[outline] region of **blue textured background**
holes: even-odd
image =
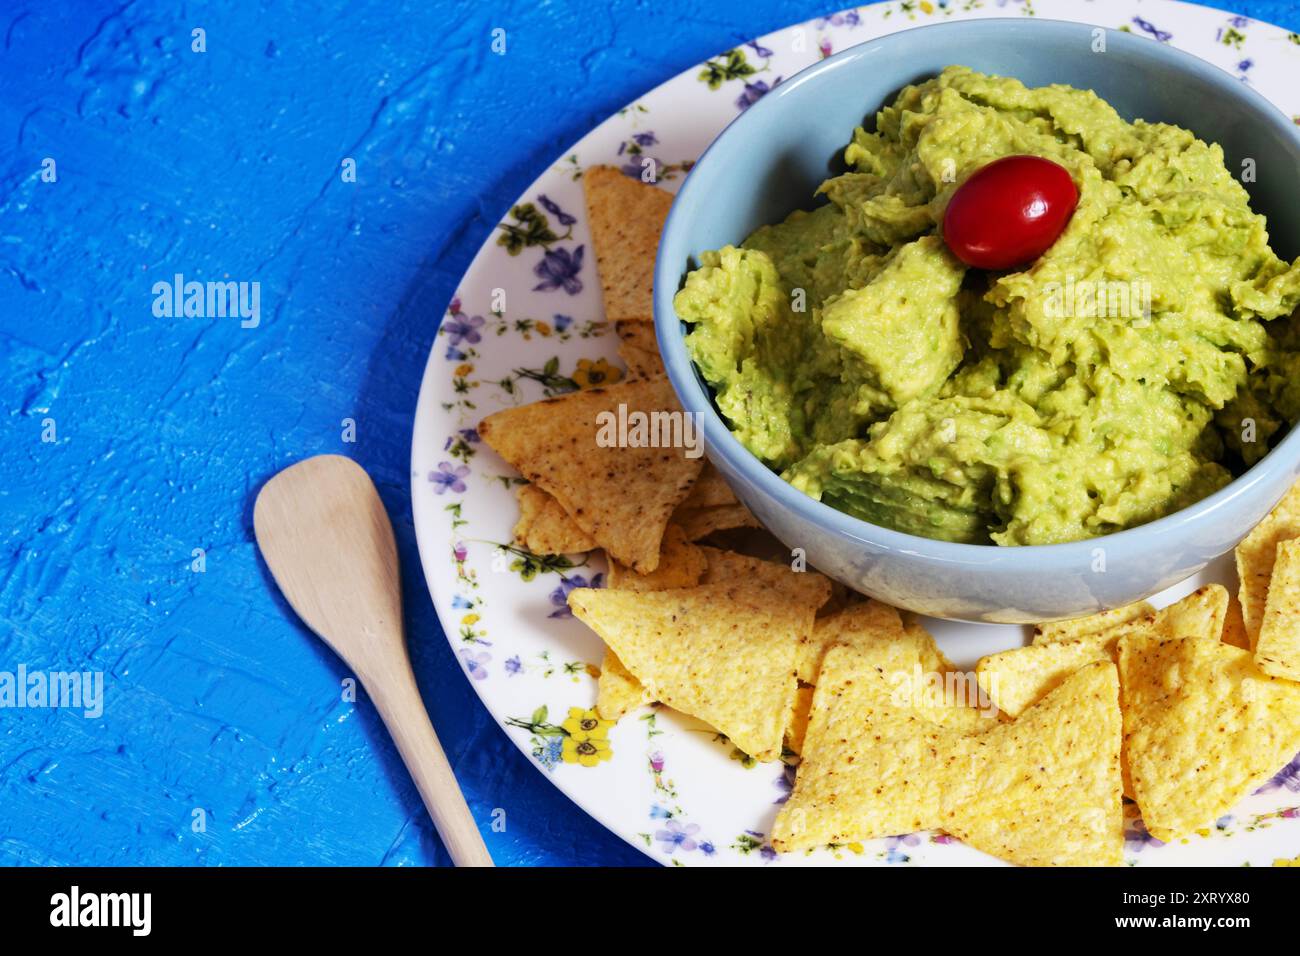
[[[1,453],[0,669],[104,670],[107,708],[99,721],[64,711],[0,711],[0,864],[428,864],[448,861],[372,708],[339,700],[344,668],[294,620],[265,575],[251,539],[251,496],[274,471],[306,455],[332,451],[356,457],[374,476],[393,518],[405,567],[408,626],[418,675],[436,725],[478,819],[503,806],[509,830],[486,837],[499,864],[644,864],[645,858],[584,816],[533,769],[486,715],[441,635],[418,567],[407,492],[410,419],[435,323],[474,253],[515,197],[566,146],[636,95],[731,44],[827,11],[827,2],[610,0],[603,9],[571,2],[301,3],[48,3],[8,0],[0,71],[0,374],[9,425]],[[150,286],[173,275],[261,281],[264,318],[255,332],[232,320],[154,319]],[[1300,30],[1300,3],[1222,2],[1220,6]],[[508,55],[490,55],[490,30],[507,29]],[[357,159],[358,183],[340,183],[339,160]],[[207,30],[207,53],[190,52],[191,28]],[[189,570],[192,548],[207,549],[206,573]],[[58,182],[40,182],[43,158],[56,159]],[[341,442],[342,419],[356,420],[357,443]],[[54,418],[58,442],[40,441],[44,419]],[[206,811],[207,832],[191,832],[193,809]]]

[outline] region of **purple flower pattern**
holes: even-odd
[[[561,287],[568,295],[577,295],[583,289],[582,282],[577,278],[583,263],[584,246],[579,245],[572,252],[563,248],[557,248],[546,251],[542,259],[534,269],[534,274],[543,280],[533,287],[533,291],[550,291]]]
[[[470,474],[470,469],[466,465],[454,466],[450,462],[444,461],[439,463],[437,470],[428,472],[428,479],[434,486],[435,493],[441,495],[449,490],[456,493],[463,493],[466,489],[464,478]]]

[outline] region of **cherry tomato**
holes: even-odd
[[[1001,158],[980,168],[954,192],[944,215],[943,236],[950,250],[967,265],[981,269],[1004,270],[1028,264],[1048,249],[1064,230],[1078,202],[1078,191],[1068,171],[1059,164],[1037,156],[1017,155]]]

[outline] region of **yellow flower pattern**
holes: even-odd
[[[622,377],[622,371],[603,358],[598,360],[584,359],[578,359],[577,367],[572,376],[573,381],[582,389],[597,387],[617,383]]]
[[[592,767],[612,758],[612,750],[607,737],[609,729],[614,722],[602,720],[594,709],[588,710],[574,706],[560,726],[566,732],[561,757],[565,763],[577,763],[586,767]]]

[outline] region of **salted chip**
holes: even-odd
[[[1300,682],[1300,539],[1279,542],[1255,652],[1255,660],[1260,669],[1271,676]]]
[[[620,340],[618,352],[628,370],[628,380],[637,380],[667,375],[660,355],[652,321],[624,320],[616,323],[616,332]]]
[[[650,352],[643,349],[625,344],[619,347],[618,352],[627,369],[627,381],[636,381],[654,378],[662,378],[667,375],[658,352]]]
[[[699,582],[703,585],[734,584],[747,584],[762,591],[774,591],[790,600],[811,606],[815,611],[829,598],[832,588],[830,579],[814,571],[795,571],[786,565],[708,546],[700,546],[707,560],[707,567]]]
[[[679,507],[673,517],[674,521],[681,525],[692,540],[698,540],[716,531],[747,527],[758,528],[762,526],[752,513],[742,504],[705,507]]]
[[[1250,639],[1245,627],[1241,605],[1237,598],[1230,596],[1229,605],[1226,612],[1221,639],[1225,643],[1248,650],[1251,646]]]
[[[1218,584],[1205,585],[1183,598],[1147,616],[1110,629],[1104,633],[1115,639],[1129,633],[1149,633],[1171,638],[1193,637],[1217,640],[1221,638],[1230,601],[1227,589]]]
[[[1111,661],[1116,640],[1103,634],[1028,646],[986,656],[976,663],[976,674],[980,687],[1004,713],[1015,718],[1084,666],[1096,662]]]
[[[1081,667],[1093,661],[1113,660],[1118,640],[1128,633],[1149,634],[1170,638],[1203,638],[1217,641],[1221,635],[1230,597],[1222,585],[1212,584],[1201,588],[1177,602],[1151,614],[1084,637],[1040,643],[987,656],[977,663],[976,671],[980,685],[1001,710],[1014,717],[1037,701]]]
[[[643,574],[654,570],[658,565],[660,542],[673,511],[690,490],[702,466],[702,457],[689,458],[685,447],[653,447],[673,444],[670,412],[682,414],[668,381],[660,379],[583,390],[492,414],[479,424],[479,436],[530,481],[554,497],[579,527],[617,560]]]
[[[662,591],[642,592],[579,588],[569,592],[568,603],[575,615],[595,631],[656,700],[712,725],[745,753],[760,761],[778,759],[784,734],[791,721],[796,690],[795,651],[800,635],[811,630],[813,608],[746,585],[724,585]]]
[[[814,686],[800,683],[797,688],[790,724],[785,735],[785,743],[787,748],[795,754],[801,753],[806,735],[814,693]]]
[[[662,544],[659,566],[647,575],[639,575],[610,558],[608,584],[609,588],[642,591],[692,587],[697,584],[707,567],[707,559],[702,549],[687,540],[678,526],[670,524],[666,530]],[[640,683],[622,664],[614,653],[607,648],[598,682],[597,708],[602,718],[617,721],[628,711],[653,700]]]
[[[642,576],[611,558],[609,562],[608,586],[617,589],[642,590],[662,590],[691,587],[699,583],[708,566],[708,560],[703,549],[688,540],[680,527],[670,523],[665,530],[661,545],[659,562],[655,570]]]
[[[810,639],[801,643],[798,660],[801,686],[817,682],[825,653],[841,644],[855,647],[889,683],[897,702],[907,702],[930,720],[947,727],[974,731],[991,726],[997,711],[979,693],[978,686],[970,676],[957,671],[935,645],[933,638],[915,618],[903,623],[896,609],[870,598],[816,619]],[[795,724],[800,724],[800,706],[797,700]],[[807,707],[801,717],[806,728]],[[802,727],[797,737],[802,742]]]
[[[612,650],[606,649],[599,676],[596,709],[603,720],[618,721],[627,713],[653,700],[641,684],[626,668]]]
[[[933,637],[924,626],[917,615],[911,612],[900,612],[904,630],[917,644],[920,651],[921,664],[925,670],[942,673],[955,672],[956,668],[938,647]]]
[[[1035,627],[1033,644],[1072,639],[1096,633],[1154,613],[1156,609],[1148,601],[1140,601],[1080,618],[1070,620],[1042,623]]]
[[[607,321],[643,320],[653,315],[653,274],[660,234],[674,197],[670,193],[631,177],[610,166],[597,166],[587,169],[583,179],[587,213],[602,289]]]
[[[965,777],[965,789],[959,796],[945,796],[944,818],[938,826],[964,842],[1000,858],[1022,865],[1121,866],[1124,837],[1120,763],[1122,730],[1116,667],[1108,661],[1086,666],[1013,723],[1001,725],[985,733],[963,736],[964,760],[980,771]]]
[[[909,705],[896,703],[890,684],[861,649],[843,644],[827,652],[814,699],[795,788],[772,828],[772,846],[781,852],[940,828],[984,851],[1016,863],[1032,865],[1119,865],[1123,842],[1119,757],[1121,727],[1115,665],[1102,661],[1083,668],[1019,720],[971,733],[938,725]]]
[[[1170,640],[1149,635],[1129,634],[1119,644],[1125,754],[1135,796],[1146,828],[1158,839],[1168,842],[1210,825],[1289,762],[1300,749],[1300,684],[1267,676],[1256,665],[1249,652],[1217,641]]]
[[[715,466],[711,463],[706,462],[693,488],[681,505],[681,509],[697,509],[740,504],[730,487]]]
[[[851,644],[861,648],[874,659],[878,668],[889,671],[910,670],[921,661],[920,648],[923,642],[905,632],[897,609],[872,599],[849,607],[834,614],[817,619],[811,634],[800,645],[797,660],[797,671],[800,681],[816,685],[823,658],[829,649],[837,644]]]
[[[514,528],[513,535],[515,544],[534,554],[543,555],[576,553],[589,551],[597,547],[595,540],[577,525],[555,498],[535,485],[527,484],[516,488],[516,495],[520,508],[520,516]]]
[[[1235,554],[1240,586],[1239,595],[1246,632],[1253,648],[1257,641],[1264,614],[1267,595],[1278,545],[1282,541],[1300,538],[1300,481],[1287,492],[1274,509],[1251,532],[1236,548]]]

